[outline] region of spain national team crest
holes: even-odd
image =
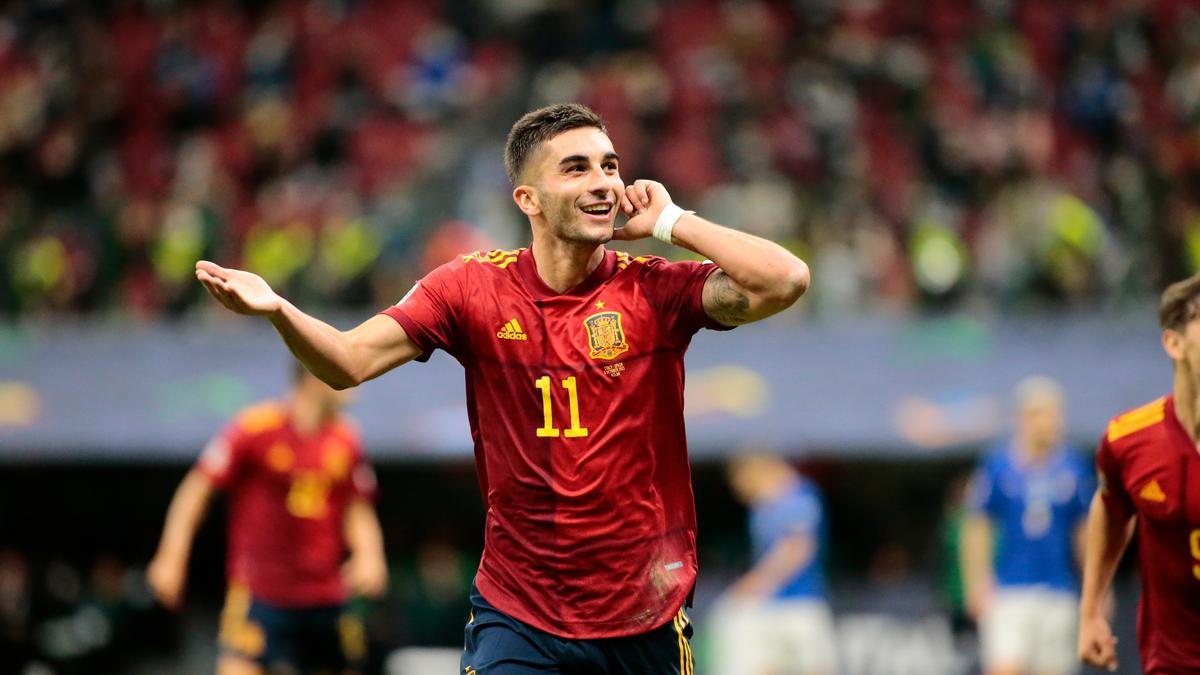
[[[630,350],[621,323],[621,313],[613,311],[605,311],[593,315],[584,320],[584,326],[587,331],[590,351],[589,356],[594,359],[610,360]]]

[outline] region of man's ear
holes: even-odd
[[[1183,350],[1184,337],[1181,332],[1174,329],[1165,329],[1162,334],[1162,343],[1164,350],[1172,361],[1178,361],[1184,359],[1184,348]]]
[[[512,197],[519,209],[526,215],[531,217],[539,215],[542,211],[539,198],[537,192],[532,186],[526,185],[519,185],[513,190]]]

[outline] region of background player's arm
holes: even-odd
[[[979,618],[987,608],[994,588],[993,551],[993,533],[990,519],[985,513],[974,513],[967,516],[963,525],[959,554],[968,612],[972,617]]]
[[[207,261],[199,261],[196,265],[196,276],[210,294],[229,309],[240,314],[266,316],[292,352],[312,373],[332,387],[342,389],[355,386],[419,356],[422,351],[393,319],[383,316],[374,316],[350,331],[342,331],[303,312],[274,292],[261,277],[245,271],[225,268]]]
[[[1116,645],[1105,611],[1105,599],[1120,560],[1132,536],[1135,523],[1134,517],[1119,518],[1107,508],[1099,491],[1092,499],[1086,525],[1086,538],[1083,581],[1080,603],[1079,657],[1085,662],[1091,665],[1115,670],[1117,666]]]
[[[156,553],[147,568],[147,581],[159,601],[168,608],[177,609],[180,605],[186,580],[188,560],[196,532],[207,513],[214,490],[208,478],[194,468],[188,474],[177,489],[168,510],[161,540]]]
[[[714,261],[720,269],[709,276],[704,287],[703,306],[709,317],[725,326],[735,326],[763,319],[790,307],[808,288],[810,277],[808,265],[776,243],[713,223],[695,215],[684,215],[674,224],[672,242]],[[650,235],[658,216],[672,200],[662,185],[652,181],[639,180],[627,187],[623,206],[632,217],[623,229],[617,231],[621,238],[632,239]]]
[[[355,594],[367,597],[380,597],[386,591],[388,578],[381,527],[374,509],[365,498],[355,498],[348,504],[344,517],[344,536],[350,555],[343,570],[347,585]]]
[[[816,550],[816,543],[812,535],[799,533],[795,533],[779,539],[754,567],[733,584],[731,591],[734,595],[742,597],[766,597],[771,595],[812,561]]]

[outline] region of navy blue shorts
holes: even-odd
[[[243,586],[231,586],[221,618],[219,641],[222,653],[252,661],[266,668],[288,666],[301,672],[323,671],[336,672],[360,670],[366,660],[366,641],[361,619],[344,606],[338,605],[295,609],[272,606],[253,598]]]
[[[552,635],[515,619],[493,608],[472,585],[470,597],[472,611],[465,629],[465,647],[460,663],[459,675],[695,675],[690,643],[693,629],[682,607],[673,621],[646,633],[627,637],[600,639],[570,639]]]

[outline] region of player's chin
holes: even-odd
[[[577,224],[572,233],[571,239],[579,243],[594,244],[604,244],[614,239],[614,223],[610,221],[606,223],[586,222]]]

